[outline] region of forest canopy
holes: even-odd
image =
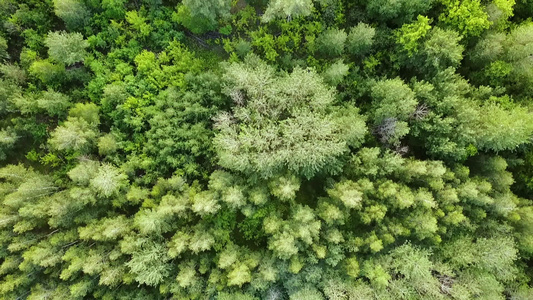
[[[168,299],[243,300],[500,299],[533,300],[533,2],[526,0],[6,0],[0,2],[0,299],[80,299],[125,300]]]

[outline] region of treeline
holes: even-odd
[[[0,299],[140,299],[297,300],[414,299],[533,299],[533,21],[533,2],[524,0],[205,0],[0,0]]]

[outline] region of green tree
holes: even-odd
[[[431,28],[429,24],[430,20],[426,17],[419,15],[417,21],[409,24],[404,24],[397,32],[397,42],[402,45],[404,50],[407,51],[409,56],[411,56],[419,50],[419,40],[425,37]]]
[[[372,27],[367,24],[363,23],[359,23],[357,26],[351,27],[347,38],[347,42],[346,46],[349,53],[353,55],[363,55],[367,54],[370,50],[373,44],[376,30]]]
[[[78,151],[87,152],[90,148],[98,135],[96,130],[93,125],[87,123],[84,119],[70,117],[63,124],[55,129],[52,133],[49,142],[52,147],[57,150]]]
[[[0,130],[0,160],[2,160],[6,159],[8,151],[12,149],[19,138],[18,134],[10,127]]]
[[[312,0],[269,0],[268,5],[262,17],[262,22],[269,22],[276,18],[286,18],[289,20],[293,17],[306,16],[310,15],[313,8]]]
[[[126,0],[102,0],[102,7],[105,11],[105,14],[110,18],[119,19],[123,17],[124,17],[126,11],[125,6]]]
[[[338,29],[332,28],[326,30],[319,35],[316,40],[316,46],[319,53],[327,57],[338,57],[344,53],[345,44],[347,39],[347,35],[343,29]]]
[[[394,144],[398,143],[400,138],[406,135],[409,131],[407,120],[415,111],[418,103],[414,93],[401,79],[397,78],[377,82],[372,88],[373,121],[375,127],[374,131],[379,137],[382,142],[388,144]]]
[[[174,17],[178,22],[194,33],[199,34],[216,29],[220,18],[220,20],[230,17],[231,0],[210,0],[204,1],[184,0],[182,5],[178,6],[178,10]]]
[[[503,29],[509,25],[508,19],[514,15],[514,7],[517,1],[513,0],[497,0],[487,6],[486,10],[489,17],[489,21],[491,22],[492,26],[499,29]]]
[[[70,109],[67,121],[55,129],[52,133],[49,141],[51,146],[55,149],[60,150],[88,152],[98,136],[98,128],[99,123],[98,108],[95,104],[91,103],[86,104],[78,103],[76,106]]]
[[[55,14],[64,21],[68,29],[73,30],[78,30],[82,28],[87,23],[90,18],[90,13],[83,1],[79,0],[53,0],[54,10]]]
[[[445,6],[445,11],[439,16],[439,20],[452,28],[461,34],[466,37],[475,37],[481,35],[483,31],[490,27],[491,23],[488,19],[488,16],[479,0],[470,0],[466,1],[452,0],[440,0]]]
[[[232,114],[224,112],[218,116],[217,127],[220,131],[216,135],[214,141],[220,164],[228,169],[265,178],[269,178],[287,170],[309,178],[320,172],[333,173],[342,165],[340,158],[347,152],[349,146],[358,146],[366,131],[363,119],[359,117],[355,108],[350,108],[351,114],[328,113],[328,109],[335,109],[332,105],[334,93],[325,86],[321,78],[312,70],[295,69],[292,74],[285,76],[277,76],[272,68],[254,56],[248,56],[244,63],[234,63],[227,66],[225,75],[226,91],[237,104]]]
[[[533,124],[531,106],[533,26],[529,20],[533,6],[522,0],[438,0],[371,0],[349,1],[326,0],[176,1],[147,0],[0,0],[0,208],[0,299],[101,299],[105,300],[220,299],[319,299],[342,300],[365,299],[533,299],[531,260],[533,253]],[[265,55],[268,64],[250,52]]]
[[[44,42],[48,49],[49,56],[53,61],[67,65],[71,65],[75,63],[84,61],[86,53],[85,48],[88,48],[88,43],[80,33],[52,32],[50,32]]]
[[[337,60],[336,62],[331,65],[324,71],[323,76],[326,81],[327,82],[333,85],[336,85],[342,82],[345,77],[349,74],[349,66],[343,63],[343,60]]]
[[[148,113],[150,117],[149,121],[150,129],[146,134],[147,139],[144,150],[149,156],[154,158],[154,170],[164,174],[169,173],[179,168],[189,175],[194,176],[205,176],[214,155],[210,140],[213,135],[211,128],[212,120],[219,108],[227,102],[222,98],[220,85],[213,74],[207,73],[196,76],[190,75],[186,77],[186,86],[182,91],[172,87],[161,93]]]
[[[65,67],[60,64],[54,64],[47,60],[42,60],[40,61],[36,61],[32,63],[29,69],[29,73],[38,79],[45,84],[51,86],[57,85],[57,83],[63,81],[65,77]]]
[[[418,0],[414,1],[404,0],[397,1],[391,0],[378,0],[376,1],[368,1],[366,8],[369,16],[381,22],[390,22],[396,25],[400,25],[411,21],[416,15],[423,14],[429,10],[433,6],[433,1],[426,1]]]
[[[37,106],[51,116],[64,116],[67,110],[71,104],[70,99],[67,95],[51,90],[43,92],[41,96],[37,99]]]
[[[422,78],[430,79],[437,73],[451,67],[458,68],[462,62],[464,47],[460,44],[461,38],[457,32],[450,30],[446,30],[436,27],[432,28],[426,24],[422,25],[424,28],[423,32],[409,32],[410,30],[405,31],[406,27],[413,25],[411,24],[402,27],[397,35],[397,41],[403,49],[397,57],[398,61],[401,65],[415,71]]]

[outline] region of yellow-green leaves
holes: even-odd
[[[431,28],[430,24],[430,19],[424,16],[418,15],[417,21],[409,24],[405,24],[398,30],[396,34],[397,38],[397,42],[403,46],[403,49],[407,51],[409,56],[411,56],[418,51],[420,42],[419,41],[425,37],[428,33]]]
[[[446,6],[446,11],[440,15],[439,20],[445,24],[451,27],[466,37],[475,37],[480,35],[484,30],[488,29],[491,24],[480,0],[468,0],[464,1],[456,0],[440,0]]]

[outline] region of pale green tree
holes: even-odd
[[[41,96],[37,98],[37,105],[41,110],[46,111],[48,115],[55,116],[64,116],[71,104],[70,99],[67,95],[51,90],[43,92]]]
[[[364,23],[360,23],[356,25],[358,26],[351,27],[347,38],[347,42],[346,46],[349,53],[353,55],[364,55],[368,53],[372,46],[374,42],[375,33],[375,29],[369,25]]]
[[[117,168],[109,164],[102,164],[98,169],[98,170],[94,176],[90,181],[90,185],[95,191],[99,195],[105,197],[109,197],[119,192],[121,188],[127,184],[127,176],[123,173]]]
[[[47,36],[44,42],[48,49],[49,56],[53,61],[67,65],[71,65],[75,63],[84,61],[86,53],[86,49],[89,45],[87,41],[83,39],[82,33],[69,33],[62,31],[58,32],[50,32]]]
[[[292,74],[281,76],[276,74],[273,68],[253,56],[248,56],[245,63],[234,63],[227,66],[225,77],[227,93],[242,105],[236,106],[232,113],[222,113],[217,118],[217,126],[219,130],[214,141],[221,165],[229,169],[265,178],[287,171],[310,178],[320,172],[333,172],[340,167],[340,158],[345,154],[349,146],[358,146],[366,131],[363,119],[358,116],[356,109],[352,108],[350,114],[327,113],[333,108],[334,93],[323,82],[321,78],[312,70],[295,69]]]
[[[223,19],[228,18],[230,14],[231,2],[230,0],[208,0],[204,1],[184,0],[180,6],[178,6],[178,10],[175,15],[175,19],[194,33],[199,34],[216,29],[219,19]]]
[[[266,10],[262,17],[262,22],[268,22],[276,18],[286,18],[289,20],[293,18],[302,16],[306,16],[310,15],[313,8],[313,0],[269,0],[269,2]]]
[[[70,117],[64,123],[53,131],[49,140],[50,145],[55,149],[62,151],[62,150],[73,151],[81,151],[83,152],[88,151],[97,138],[98,134],[94,126],[88,123],[84,119],[78,118]]]
[[[71,30],[75,30],[81,28],[86,24],[90,17],[90,13],[88,9],[82,0],[53,0],[55,14],[64,21],[66,26]]]
[[[342,58],[341,60],[337,60],[336,62],[331,65],[324,71],[323,76],[327,82],[333,85],[336,85],[342,82],[345,77],[349,74],[349,66],[343,62]]]
[[[2,160],[6,159],[7,152],[12,149],[19,138],[18,134],[13,129],[8,127],[4,129],[4,128],[0,130],[0,160]]]
[[[484,106],[481,113],[478,127],[477,144],[480,149],[489,149],[495,151],[512,150],[522,144],[528,144],[532,142],[533,132],[533,114],[527,108],[517,107],[511,110],[507,110],[497,105],[493,104]]]
[[[338,57],[344,53],[345,44],[348,36],[344,30],[335,28],[330,28],[321,33],[316,39],[316,43],[317,51],[321,54],[328,57]]]
[[[103,136],[98,139],[98,151],[100,155],[110,155],[115,153],[119,148],[119,146],[116,137],[111,133],[110,133]]]

